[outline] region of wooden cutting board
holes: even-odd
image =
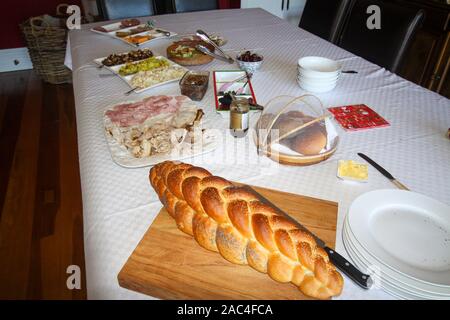
[[[308,299],[292,283],[280,283],[273,280],[266,274],[261,273],[247,266],[233,264],[224,259],[219,253],[209,251],[198,245],[194,238],[178,230],[174,221],[163,207],[158,215],[118,275],[119,286],[162,299],[284,299]],[[302,196],[258,187],[252,187],[258,192],[289,214],[326,242],[329,247],[334,248],[336,233],[337,203]]]

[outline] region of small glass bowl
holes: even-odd
[[[188,71],[182,78],[179,83],[181,91],[181,94],[187,96],[191,99],[195,101],[200,101],[204,96],[207,90],[209,81],[209,77],[210,71]]]

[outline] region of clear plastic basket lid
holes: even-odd
[[[335,127],[331,121],[331,115],[323,106],[321,101],[316,97],[312,95],[304,95],[299,97],[287,96],[279,96],[269,101],[266,105],[256,125],[257,141],[258,148],[260,152],[269,153],[278,153],[282,155],[305,157],[318,156],[336,148],[338,141],[338,135]]]

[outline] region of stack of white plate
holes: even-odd
[[[301,88],[307,91],[319,93],[331,91],[335,88],[341,74],[342,66],[337,62],[327,58],[310,56],[312,57],[304,57],[298,60],[297,72],[297,82]]]
[[[359,268],[373,277],[374,283],[393,296],[403,299],[437,299],[450,300],[450,207],[442,203],[420,194],[407,191],[390,189],[373,191],[362,195],[354,201],[344,222],[343,235],[344,245],[350,257]]]

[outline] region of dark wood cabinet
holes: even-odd
[[[444,96],[450,98],[450,5],[444,0],[440,1],[436,0],[393,0],[393,1],[405,6],[423,9],[425,12],[425,18],[422,26],[415,36],[409,49],[404,59],[399,75],[424,87],[437,92]]]

